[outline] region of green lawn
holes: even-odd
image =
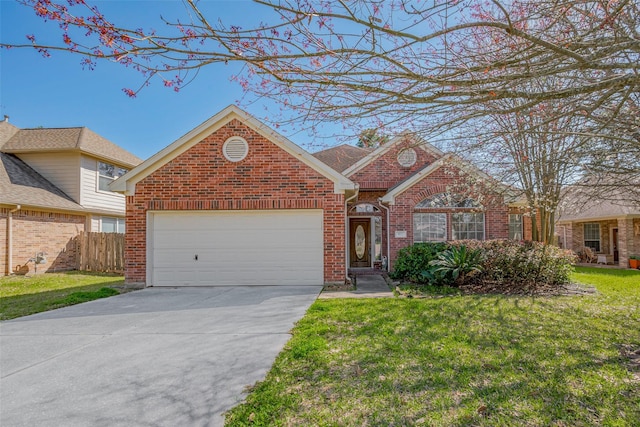
[[[227,416],[227,425],[300,426],[640,426],[640,368],[624,355],[640,349],[640,272],[579,268],[574,277],[576,281],[596,286],[598,293],[578,296],[548,297],[460,296],[418,299],[318,300],[295,328],[293,336],[263,382],[254,386],[245,403],[233,409]]]
[[[80,272],[68,272],[66,273],[49,273],[30,277],[16,276],[0,277],[0,320],[5,320],[49,310],[114,295],[123,292],[124,278],[120,275]]]

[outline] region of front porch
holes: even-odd
[[[629,265],[629,257],[640,255],[640,218],[630,217],[623,217],[619,218],[604,218],[597,220],[564,222],[560,222],[556,228],[559,246],[572,250],[582,256],[580,265],[591,266],[602,266],[606,268],[616,268],[627,269]],[[593,253],[593,258],[588,263],[584,256],[585,252]]]

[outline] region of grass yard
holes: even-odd
[[[245,402],[228,413],[226,426],[538,426],[640,426],[640,272],[578,267],[574,279],[597,287],[598,294],[552,297],[459,296],[418,299],[329,299],[316,301],[294,330],[292,339],[277,359],[266,379],[253,387]]]
[[[123,291],[124,278],[120,275],[80,272],[75,272],[49,273],[30,277],[20,276],[14,276],[0,277],[0,320],[6,320],[93,300],[119,294]]]

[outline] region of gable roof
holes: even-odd
[[[417,147],[419,147],[426,151],[431,153],[438,157],[442,157],[444,153],[432,145],[418,138],[408,131],[405,131],[400,134],[371,152],[367,155],[352,165],[347,169],[343,171],[343,174],[348,177],[363,169],[365,167],[382,156],[397,144],[408,141],[413,141]]]
[[[389,190],[381,199],[381,203],[395,204],[395,198],[447,163],[451,163],[455,162],[457,166],[466,172],[477,176],[481,179],[489,181],[494,183],[509,196],[513,198],[512,189],[505,184],[499,182],[472,164],[449,152],[429,165],[413,174],[406,179]]]
[[[312,155],[338,172],[342,172],[369,154],[373,149],[359,147],[346,144],[343,144],[338,146],[326,149],[312,154]]]
[[[72,151],[84,153],[122,165],[129,167],[133,167],[141,163],[141,159],[85,127],[75,127],[71,128],[54,128],[18,129],[4,143],[0,148],[2,152],[17,154],[22,153]]]
[[[83,211],[84,209],[61,190],[39,174],[20,159],[14,155],[0,152],[0,194],[2,194],[2,203],[53,209],[77,211]]]
[[[110,184],[110,190],[130,195],[135,194],[135,184],[151,174],[158,169],[183,153],[232,120],[237,119],[247,126],[322,175],[334,182],[334,193],[357,192],[357,185],[300,147],[238,107],[230,105],[163,149]]]

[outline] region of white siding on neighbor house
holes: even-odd
[[[125,208],[125,196],[118,193],[101,191],[98,190],[98,159],[82,155],[81,168],[81,193],[79,202],[83,207],[104,209],[116,212],[121,212],[124,216]]]
[[[22,160],[44,177],[63,191],[76,202],[80,203],[80,153],[24,153],[16,155]]]
[[[94,232],[99,232],[100,230],[100,226],[101,216],[97,216],[93,215],[91,217],[89,230],[87,231]]]

